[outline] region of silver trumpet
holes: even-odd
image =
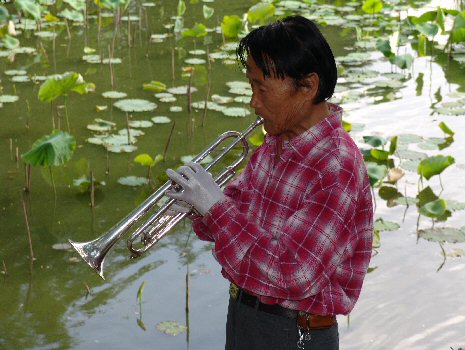
[[[154,245],[173,227],[189,213],[179,213],[175,215],[165,214],[176,200],[166,196],[165,192],[176,184],[168,181],[152,194],[140,205],[103,235],[89,242],[77,242],[69,241],[73,247],[90,267],[104,279],[103,268],[105,256],[116,243],[143,217],[149,215],[148,219],[133,231],[127,242],[127,246],[133,259],[140,256]],[[263,123],[262,117],[257,117],[256,121],[241,133],[236,131],[228,131],[222,134],[203,151],[194,158],[193,162],[199,163],[227,139],[234,138],[233,142],[223,149],[215,159],[204,168],[208,170],[224,157],[237,145],[241,142],[243,147],[241,155],[230,165],[214,178],[219,187],[225,185],[235,174],[237,166],[247,157],[249,146],[246,138],[255,128]],[[157,210],[153,212],[152,208],[161,202],[166,202]],[[135,242],[139,237],[140,243]]]

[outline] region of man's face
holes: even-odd
[[[246,75],[252,88],[253,94],[249,105],[254,109],[257,115],[261,116],[264,120],[264,127],[267,133],[277,136],[279,135],[287,139],[294,137],[302,132],[301,125],[306,116],[306,104],[310,102],[305,88],[296,89],[291,78],[286,76],[283,80],[273,76],[264,78],[262,70],[257,65],[250,54],[247,59],[247,70]]]

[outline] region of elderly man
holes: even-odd
[[[254,151],[244,171],[222,190],[199,164],[189,163],[175,171],[167,169],[168,176],[182,187],[182,191],[168,190],[167,196],[186,202],[196,209],[195,214],[189,215],[198,238],[215,242],[213,254],[222,267],[222,275],[231,282],[226,332],[226,350],[298,349],[329,350],[340,348],[336,315],[350,313],[358,299],[372,252],[373,218],[372,200],[369,180],[361,153],[341,124],[342,108],[327,101],[333,94],[337,79],[336,65],[330,46],[312,21],[300,16],[291,16],[272,24],[256,28],[240,41],[237,52],[253,91],[250,105],[264,120],[266,135],[264,143]],[[186,206],[176,205],[175,210],[187,212]]]

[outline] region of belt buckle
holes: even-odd
[[[239,295],[239,291],[240,291],[239,287],[233,283],[230,283],[229,292],[230,296],[235,300],[237,300]]]

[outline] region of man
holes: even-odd
[[[337,77],[336,65],[330,47],[314,23],[300,16],[292,16],[272,24],[255,29],[240,41],[237,52],[253,91],[250,105],[264,120],[264,127],[267,133],[264,143],[254,151],[244,171],[222,191],[209,174],[199,164],[189,163],[175,171],[167,169],[168,176],[182,187],[182,191],[168,191],[167,196],[186,202],[197,210],[191,217],[194,230],[200,239],[215,242],[213,254],[222,267],[222,273],[231,283],[226,334],[226,349],[256,350],[283,349],[338,349],[339,344],[336,314],[349,314],[358,298],[372,252],[373,214],[370,186],[363,158],[354,142],[341,126],[342,108],[325,101],[333,95]],[[174,210],[187,212],[191,209],[176,204]]]

